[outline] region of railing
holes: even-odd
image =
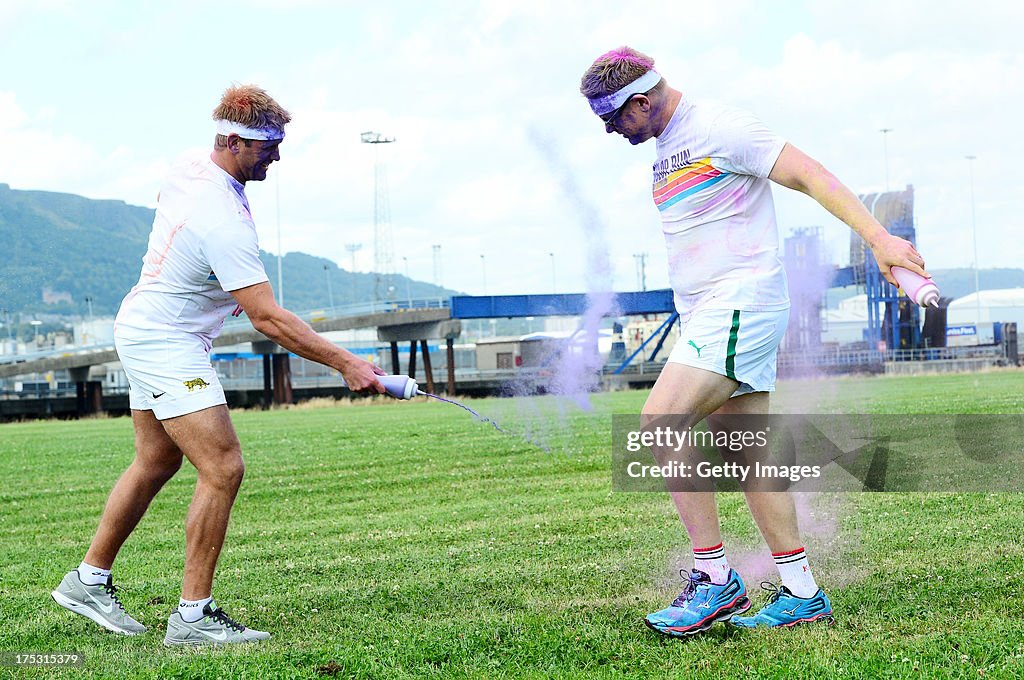
[[[887,362],[899,362],[974,359],[983,359],[998,360],[1006,357],[1002,345],[981,345],[956,347],[888,350],[884,351],[868,350],[846,350],[837,348],[833,349],[801,352],[780,352],[778,356],[778,364],[780,368],[784,367],[813,365],[820,366],[840,366],[881,365]]]
[[[399,301],[379,301],[332,307],[325,307],[297,312],[297,316],[310,323],[326,319],[380,313],[427,309],[444,309],[449,307],[449,298],[425,298]],[[69,345],[59,348],[50,348],[18,354],[0,354],[0,364],[24,362],[33,360],[112,350],[113,342],[105,342],[86,345]],[[224,326],[224,332],[250,327],[250,322],[244,317],[235,318],[229,317]]]
[[[0,364],[5,363],[16,363],[51,357],[60,357],[64,356],[86,354],[94,352],[107,351],[113,349],[113,343],[97,343],[83,346],[69,345],[59,348],[53,348],[34,351],[21,354],[10,354],[0,355]]]
[[[327,319],[349,317],[370,314],[426,309],[444,309],[449,307],[449,298],[425,298],[418,299],[395,301],[376,301],[331,307],[321,307],[294,313],[305,321],[311,323]],[[242,317],[236,318],[229,317],[224,327],[224,331],[233,330],[250,325],[248,320]]]

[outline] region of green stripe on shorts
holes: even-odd
[[[736,348],[738,336],[739,324],[740,310],[734,310],[727,348],[727,352],[725,366],[726,376],[732,380],[736,380],[735,370]]]

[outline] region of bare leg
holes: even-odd
[[[198,471],[198,480],[186,523],[186,545],[185,568],[182,594],[185,599],[196,600],[211,596],[214,572],[224,541],[232,507],[244,474],[244,467],[240,445],[226,406],[221,405],[163,421],[164,429]]]
[[[772,553],[779,553],[798,549],[803,545],[800,538],[794,502],[791,494],[786,491],[756,491],[757,481],[753,480],[745,490],[745,498],[752,515]],[[767,414],[769,410],[769,393],[753,393],[730,399],[716,411],[716,415],[747,414]]]
[[[675,428],[681,429],[694,426],[727,402],[738,386],[737,382],[712,372],[676,363],[669,363],[663,369],[643,408],[643,421],[645,426],[659,416],[676,415],[672,421]],[[702,492],[671,492],[672,499],[694,547],[708,547],[722,542],[714,491]]]
[[[138,524],[152,500],[164,485],[180,468],[183,454],[169,437],[151,411],[132,410],[132,417],[135,434],[136,457],[114,486],[107,501],[99,526],[85,558],[86,563],[105,569],[110,569],[122,545]]]

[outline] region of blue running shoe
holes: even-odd
[[[726,620],[735,615],[745,612],[751,607],[743,581],[735,570],[730,570],[729,577],[724,586],[712,583],[707,573],[694,569],[689,573],[687,586],[669,607],[646,616],[644,620],[647,626],[658,633],[678,637],[684,637],[707,630],[715,621]],[[680,571],[682,577],[686,572]]]
[[[792,627],[796,625],[814,622],[833,623],[832,606],[828,598],[820,588],[811,598],[800,598],[795,596],[785,586],[777,587],[773,583],[763,582],[761,588],[771,593],[765,606],[752,616],[734,618],[729,622],[735,626],[744,628],[769,627]]]

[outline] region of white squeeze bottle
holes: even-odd
[[[890,271],[896,279],[907,296],[921,307],[931,306],[937,308],[940,295],[938,287],[932,279],[923,277],[903,267],[893,266]]]
[[[377,377],[379,381],[384,387],[389,395],[396,398],[405,400],[410,399],[420,393],[417,382],[413,379],[407,376],[401,375],[385,375]]]
[[[387,394],[395,398],[403,400],[407,400],[422,393],[418,388],[418,383],[413,379],[404,375],[377,375],[379,381],[384,387]],[[342,382],[347,386],[343,377]]]

